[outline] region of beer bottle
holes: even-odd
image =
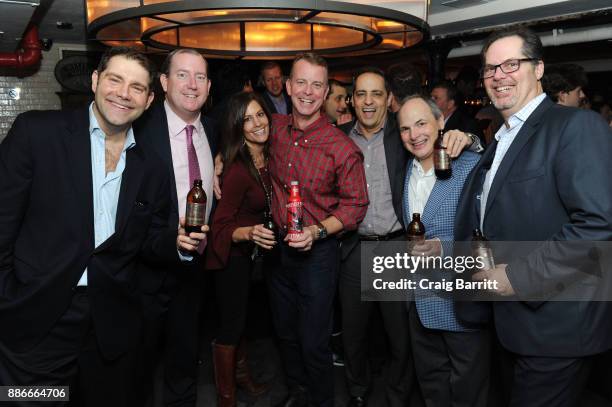
[[[277,237],[277,233],[278,231],[276,226],[273,220],[270,199],[267,194],[266,196],[264,214],[263,225],[266,229],[271,230],[274,234],[276,240]]]
[[[472,255],[475,259],[479,257],[481,258],[483,265],[483,269],[493,269],[495,265],[492,251],[488,243],[488,241],[483,235],[480,229],[477,228],[473,230],[472,245]]]
[[[421,242],[425,240],[425,228],[423,224],[420,219],[420,213],[413,213],[412,220],[409,224],[407,228],[406,237],[408,241],[415,242]]]
[[[290,186],[290,193],[287,205],[287,233],[290,240],[296,239],[303,231],[303,205],[298,181],[291,181]]]
[[[451,165],[451,161],[445,147],[443,147],[442,143],[444,131],[439,129],[438,136],[434,144],[434,169],[436,177],[443,180],[451,177],[452,173]]]
[[[188,235],[192,232],[201,232],[201,228],[205,223],[205,219],[207,199],[206,194],[202,187],[202,179],[196,179],[191,190],[189,192],[186,199],[185,228],[186,235]]]

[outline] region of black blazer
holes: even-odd
[[[168,218],[168,224],[178,227],[179,221],[179,217],[184,215],[178,213],[178,201],[168,129],[168,123],[163,101],[152,105],[134,124],[135,133],[141,137],[143,145],[155,152],[160,158],[160,168],[164,169],[169,177],[170,181],[171,209]],[[144,279],[142,289],[148,293],[157,293],[168,276],[158,270],[152,271],[150,267],[146,267],[142,274],[150,274],[149,278]],[[213,160],[218,150],[218,143],[216,131],[216,127],[212,119],[201,114],[201,121],[205,131],[211,151]],[[194,266],[196,263],[186,263],[182,265],[186,267]],[[168,281],[170,288],[173,284],[173,281]],[[214,197],[208,197],[208,199],[214,199]]]
[[[141,339],[142,313],[136,288],[136,267],[138,254],[142,252],[154,261],[178,262],[176,247],[176,229],[167,229],[169,180],[166,172],[155,165],[155,161],[138,142],[126,154],[126,165],[122,178],[116,218],[115,233],[98,247],[94,247],[93,193],[88,108],[74,111],[33,111],[19,115],[0,148],[0,297],[0,341],[14,351],[27,351],[43,338],[68,307],[74,294],[73,290],[85,269],[88,268],[88,294],[92,318],[101,352],[111,360],[138,343]]]
[[[395,115],[389,112],[385,123],[383,141],[387,168],[391,187],[393,208],[400,223],[404,229],[404,225],[402,211],[402,199],[404,187],[404,180],[406,165],[410,154],[403,146],[399,132]],[[346,234],[342,240],[342,258],[345,259],[358,243],[358,236],[356,231]],[[352,122],[344,124],[339,127],[347,136],[357,121]]]
[[[474,134],[479,138],[483,147],[486,145],[481,127],[479,126],[477,121],[468,115],[460,109],[456,109],[446,123],[444,129],[445,132],[454,129]]]
[[[273,102],[267,92],[264,90],[260,95],[267,107],[271,114],[279,113],[281,113],[277,111],[275,106]],[[287,107],[287,114],[291,114],[292,112],[292,102],[290,97],[284,90],[282,94],[284,96]]]
[[[536,109],[524,124],[506,154],[498,170],[488,196],[483,229],[485,236],[492,241],[508,241],[561,242],[573,240],[594,241],[608,241],[612,239],[612,184],[609,179],[612,169],[612,132],[595,112],[559,106],[546,98]],[[465,322],[484,323],[492,317],[501,343],[510,351],[520,354],[556,357],[577,357],[600,352],[612,347],[612,308],[609,303],[544,301],[530,302],[510,301],[506,302],[480,303],[458,302],[456,315]],[[515,291],[521,295],[533,294],[543,288],[549,288],[545,292],[558,285],[571,283],[579,274],[576,269],[565,266],[571,262],[568,253],[557,253],[546,244],[523,255],[497,259],[497,263],[508,263],[508,276]],[[457,240],[471,240],[471,230],[479,225],[479,196],[486,171],[490,166],[498,144],[494,140],[466,182],[457,210],[455,221],[455,235]]]

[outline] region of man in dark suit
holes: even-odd
[[[156,162],[156,156],[142,146],[141,138],[132,131],[132,122],[144,112],[154,98],[150,88],[154,70],[146,57],[130,48],[110,48],[91,77],[95,100],[88,108],[72,111],[27,112],[18,117],[0,147],[0,189],[4,198],[0,201],[0,331],[0,384],[5,385],[71,385],[70,399],[80,406],[133,406],[139,404],[135,383],[142,330],[142,314],[137,288],[137,258],[140,253],[151,261],[172,263],[180,261],[177,249],[195,251],[198,241],[177,233],[177,225],[167,226],[169,207],[169,179]],[[203,240],[205,234],[191,234]]]
[[[207,197],[206,220],[210,215],[213,199],[212,189],[213,163],[217,145],[215,129],[212,121],[200,112],[207,99],[211,85],[207,62],[196,50],[180,49],[170,53],[162,66],[160,80],[165,93],[165,101],[153,105],[135,124],[135,129],[147,136],[146,142],[162,159],[163,167],[170,176],[172,207],[168,220],[169,225],[178,225],[180,216],[184,216],[187,195],[192,186],[194,166],[198,174],[195,178],[200,178]],[[151,284],[144,288],[145,294],[144,298],[150,329],[147,345],[148,361],[153,368],[157,359],[159,339],[163,338],[164,390],[163,394],[164,404],[176,406],[196,406],[197,366],[199,347],[199,314],[201,299],[203,264],[199,252],[193,261],[168,269],[148,268],[142,272],[152,277],[145,280]],[[152,369],[144,374],[151,375]]]
[[[454,130],[458,130],[468,134],[473,138],[478,137],[482,146],[486,145],[483,138],[483,131],[479,126],[477,121],[471,117],[460,108],[463,98],[453,84],[447,81],[438,83],[434,86],[431,92],[431,96],[440,109],[443,113],[445,122],[444,131]]]
[[[273,61],[270,61],[263,64],[261,68],[260,78],[260,82],[265,88],[261,95],[268,108],[271,113],[286,114],[290,114],[292,111],[292,104],[291,99],[283,89],[283,76],[281,68],[279,64]]]
[[[576,248],[555,253],[554,248],[569,241],[609,241],[612,237],[612,218],[612,184],[608,181],[611,172],[612,140],[610,130],[597,115],[589,111],[555,105],[543,92],[540,80],[544,72],[541,41],[536,34],[526,29],[495,32],[486,42],[482,51],[484,85],[493,103],[503,116],[506,124],[497,132],[494,141],[468,179],[457,210],[455,231],[457,240],[469,240],[473,228],[480,227],[488,239],[498,241],[520,241],[543,242],[531,245],[530,250],[513,256],[496,256],[496,268],[479,272],[473,276],[478,280],[487,278],[498,283],[495,294],[514,301],[496,301],[491,304],[458,302],[457,316],[466,322],[485,323],[492,316],[501,345],[513,356],[514,364],[510,406],[573,406],[577,404],[589,370],[590,356],[604,351],[612,345],[612,314],[609,303],[559,301],[560,289],[580,280],[585,275],[570,264],[577,264]]]
[[[414,368],[410,353],[408,313],[404,301],[361,301],[361,241],[384,241],[402,239],[404,232],[404,224],[402,214],[402,197],[404,189],[404,179],[408,153],[403,147],[395,117],[388,111],[392,100],[385,74],[378,68],[366,67],[354,75],[352,101],[357,120],[339,127],[359,146],[364,156],[365,171],[370,201],[366,215],[357,232],[348,232],[342,240],[342,259],[339,286],[342,312],[346,375],[350,395],[349,406],[365,406],[372,379],[367,357],[369,318],[378,306],[390,344],[391,359],[388,368],[386,391],[388,406],[405,406],[415,386]],[[457,157],[463,149],[471,143],[470,137],[460,132],[451,132],[444,138],[451,157]]]

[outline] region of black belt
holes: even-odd
[[[87,292],[87,286],[76,286],[72,288],[75,293],[82,294],[86,294]]]
[[[400,229],[400,230],[395,231],[385,235],[359,235],[359,240],[366,241],[386,241],[394,239],[403,235],[404,231]]]

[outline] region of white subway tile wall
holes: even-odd
[[[15,76],[3,76],[0,70],[0,142],[5,138],[14,120],[18,114],[30,110],[36,110],[61,109],[60,97],[55,93],[61,91],[61,86],[54,77],[54,69],[59,59],[59,47],[66,46],[66,44],[54,44],[50,51],[41,53],[43,58],[41,62],[40,69],[32,75],[26,76],[22,78]],[[13,100],[9,94],[12,88],[21,88],[20,100]]]

